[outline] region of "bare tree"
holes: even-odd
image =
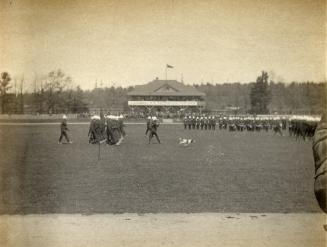
[[[1,105],[1,113],[4,113],[5,111],[5,107],[6,101],[5,99],[7,92],[11,87],[9,84],[11,80],[11,78],[8,72],[2,72],[1,75],[0,83],[0,87]]]
[[[51,71],[46,78],[43,84],[43,88],[47,107],[47,110],[49,114],[56,112],[62,105],[64,103],[61,96],[64,91],[72,81],[70,77],[65,75],[60,69],[59,69],[55,71]]]

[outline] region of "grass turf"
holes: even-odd
[[[0,203],[0,214],[65,213],[133,213],[184,212],[188,213],[203,212],[277,212],[281,213],[308,212],[320,212],[314,197],[313,188],[314,167],[310,141],[296,141],[292,137],[275,135],[271,132],[229,132],[225,130],[208,131],[192,130],[184,130],[181,125],[160,125],[158,132],[163,144],[157,144],[154,138],[152,144],[148,145],[144,125],[127,125],[126,130],[128,135],[120,147],[101,145],[101,161],[97,160],[98,146],[89,144],[87,136],[88,125],[72,125],[69,135],[75,143],[68,145],[58,145],[59,126],[49,125],[47,126],[0,126],[0,190],[2,199]],[[196,139],[195,143],[187,147],[178,146],[178,137]]]

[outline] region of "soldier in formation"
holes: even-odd
[[[296,140],[301,139],[305,140],[308,139],[312,139],[315,130],[318,122],[317,118],[306,116],[294,116],[290,118],[286,118],[285,116],[218,116],[208,116],[204,114],[200,115],[193,114],[184,117],[184,129],[211,130],[216,130],[216,124],[220,130],[226,129],[234,133],[234,131],[241,132],[245,131],[252,132],[262,132],[260,131],[268,132],[270,129],[275,134],[283,136],[283,134],[288,127],[289,136],[294,136]]]
[[[184,128],[184,129],[195,130],[215,130],[217,122],[215,117],[214,116],[196,115],[188,115],[190,116],[185,116],[183,120]]]

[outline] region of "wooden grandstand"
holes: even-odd
[[[132,112],[157,113],[170,113],[174,114],[178,112],[201,112],[205,106],[205,93],[198,91],[195,87],[187,85],[176,80],[161,80],[157,78],[156,79],[144,85],[140,85],[135,87],[132,91],[128,93],[128,106]]]

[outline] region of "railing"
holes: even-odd
[[[39,120],[40,119],[62,119],[63,115],[63,114],[0,114],[0,119],[3,120],[12,119],[16,119],[18,120],[23,119],[21,120],[27,119],[31,120],[35,119]],[[77,119],[79,115],[80,114],[65,114],[66,115],[68,119]]]
[[[128,101],[128,105],[131,106],[205,106],[205,102],[203,101]]]

